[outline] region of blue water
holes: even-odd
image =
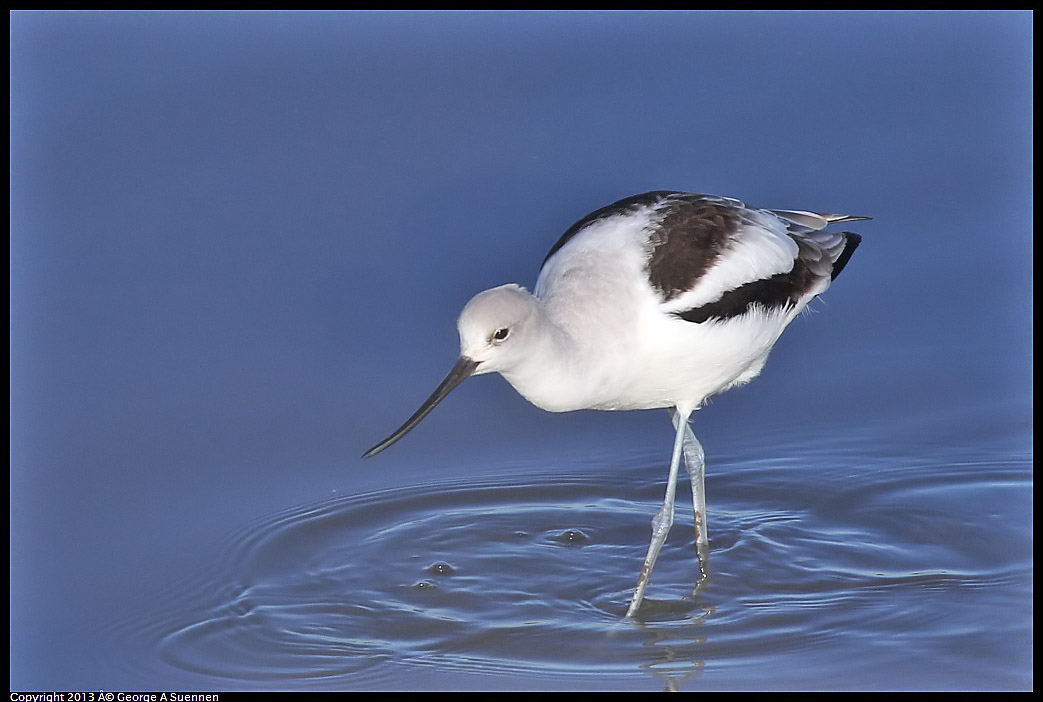
[[[447,689],[1031,689],[1032,677],[1031,15],[1024,13],[85,14],[16,12],[11,21],[11,688],[24,690]],[[710,574],[699,586],[688,488],[679,486],[676,524],[656,566],[640,618],[623,620],[663,494],[673,433],[666,412],[547,414],[528,405],[501,378],[470,379],[402,442],[367,462],[357,456],[408,417],[456,359],[455,315],[474,292],[511,280],[531,287],[545,251],[577,217],[623,196],[661,187],[724,194],[761,206],[873,215],[856,228],[864,242],[832,289],[786,332],[755,383],[716,398],[692,418],[707,455]]]

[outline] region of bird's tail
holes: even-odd
[[[850,232],[842,232],[841,234],[844,238],[844,246],[838,257],[834,260],[831,275],[831,280],[835,280],[846,265],[863,238],[858,234]],[[846,219],[836,221],[848,221],[870,219],[863,217],[849,217]]]
[[[859,221],[865,221],[872,220],[873,217],[836,214],[825,214],[820,216],[825,218],[829,224],[838,222]]]
[[[839,214],[825,214],[803,211],[779,210],[769,210],[775,215],[786,222],[791,232],[800,233],[823,230],[826,226],[834,223],[843,222],[870,220],[870,217]]]

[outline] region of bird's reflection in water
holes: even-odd
[[[664,691],[675,692],[682,690],[684,685],[700,677],[705,667],[704,656],[707,640],[702,624],[715,613],[715,607],[701,605],[702,595],[709,585],[709,564],[707,552],[697,546],[699,573],[691,595],[678,600],[658,600],[646,597],[638,614],[633,619],[633,624],[648,635],[648,639],[643,645],[649,653],[648,661],[637,666],[664,683]]]

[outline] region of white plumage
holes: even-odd
[[[670,408],[677,429],[665,504],[653,521],[653,538],[627,616],[637,613],[652,567],[673,520],[674,487],[682,453],[691,478],[700,560],[705,565],[707,547],[702,449],[688,425],[688,416],[711,395],[749,381],[758,375],[779,335],[809,301],[826,290],[861,241],[857,234],[822,231],[828,224],[868,218],[797,211],[753,209],[731,198],[658,190],[627,198],[589,214],[569,228],[548,254],[532,294],[515,283],[478,293],[465,307],[458,320],[462,358],[426,402],[396,432],[364,454],[370,457],[400,439],[458,384],[471,375],[498,372],[527,400],[548,411]]]

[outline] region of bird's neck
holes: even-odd
[[[536,312],[545,318],[536,326],[536,336],[525,358],[509,370],[501,371],[501,375],[528,401],[544,410],[555,412],[569,411],[583,407],[581,388],[576,386],[580,374],[576,373],[573,364],[575,342],[566,330],[545,314],[542,308]]]

